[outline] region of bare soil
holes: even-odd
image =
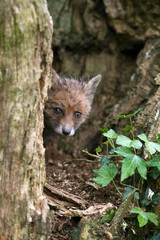
[[[115,190],[113,184],[106,188],[102,188],[96,189],[92,183],[92,178],[95,176],[92,169],[96,169],[99,167],[99,163],[91,162],[87,162],[86,160],[72,159],[56,159],[52,164],[48,164],[46,168],[47,170],[47,182],[58,189],[63,190],[75,195],[79,196],[87,202],[87,208],[96,204],[104,204],[111,203],[117,207],[120,203],[120,199],[118,194]],[[54,209],[54,215],[52,219],[52,231],[49,239],[52,240],[71,240],[69,239],[75,240],[72,236],[74,229],[77,227],[81,217],[66,217],[59,214],[58,210]]]

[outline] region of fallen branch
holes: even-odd
[[[95,204],[86,209],[82,210],[81,210],[77,207],[81,206],[84,208],[86,207],[87,201],[75,195],[71,194],[67,192],[56,188],[47,183],[46,184],[44,190],[49,205],[57,209],[58,209],[58,214],[71,217],[82,217],[94,215],[98,215],[100,216],[105,214],[115,207],[110,203],[104,204]]]
[[[50,197],[50,201],[51,201],[51,197],[55,203],[55,200],[59,202],[65,201],[66,205],[68,203],[72,203],[77,206],[77,205],[83,207],[81,208],[85,208],[87,204],[87,201],[86,201],[80,197],[76,195],[72,194],[60,189],[58,189],[54,187],[47,183],[46,182],[44,189],[45,194],[49,196]]]
[[[95,204],[84,210],[75,209],[71,208],[64,211],[61,208],[60,213],[66,216],[75,217],[80,217],[82,218],[88,216],[96,215],[101,216],[105,214],[110,211],[110,210],[114,208],[113,204],[109,203],[107,204]]]
[[[123,201],[119,208],[116,212],[116,213],[111,223],[111,225],[110,230],[112,234],[114,237],[114,239],[119,239],[119,232],[121,225],[123,219],[125,214],[128,209],[130,204],[131,204],[133,198],[136,190],[133,190],[128,196],[124,202]]]

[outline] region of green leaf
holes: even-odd
[[[134,174],[136,169],[137,169],[142,178],[147,179],[146,174],[147,176],[147,171],[146,162],[140,157],[136,155],[131,155],[133,156],[124,159],[122,163],[121,177],[121,181],[122,181],[127,178],[133,175]]]
[[[134,160],[133,158],[134,163],[136,166],[138,171],[142,178],[147,179],[147,165],[145,160],[140,157],[136,155],[135,154]]]
[[[102,150],[100,146],[99,145],[96,149],[96,153],[98,153],[102,152]]]
[[[143,141],[146,142],[148,142],[148,140],[147,136],[143,133],[141,134],[139,134],[138,137],[139,138]]]
[[[134,139],[136,140],[131,140],[131,139],[125,136],[121,135],[119,135],[116,141],[116,144],[126,147],[130,148],[139,149],[142,147],[142,143],[138,140]]]
[[[122,165],[121,174],[121,181],[122,181],[130,176],[132,176],[135,172],[136,167],[130,158],[125,158],[123,161]]]
[[[103,132],[103,136],[104,136],[110,139],[114,139],[118,137],[118,134],[112,129],[110,129],[110,130],[104,133]]]
[[[102,156],[100,159],[101,163],[106,164],[107,164],[111,161],[110,160],[107,156]]]
[[[147,149],[150,153],[152,156],[156,151],[160,152],[160,144],[153,142],[149,142],[151,141],[147,142],[146,141],[145,145]]]
[[[155,194],[154,194],[152,198],[152,203],[153,205],[157,205],[160,201],[160,196]]]
[[[152,147],[155,148],[156,151],[160,152],[160,144],[158,143],[153,142],[149,142]]]
[[[156,225],[158,225],[157,215],[156,214],[151,212],[147,212],[147,216],[150,221]]]
[[[129,131],[133,130],[133,126],[132,126],[128,124],[126,124],[124,128],[121,129],[126,132]]]
[[[144,212],[145,213],[141,208],[136,206],[137,207],[135,207],[131,209],[131,213],[133,213],[140,214]]]
[[[115,152],[119,155],[123,157],[130,158],[131,158],[135,155],[134,154],[128,147],[118,147],[114,149],[114,153]]]
[[[138,218],[139,226],[142,227],[148,223],[148,218],[144,217],[140,215],[138,215]]]
[[[126,147],[129,147],[131,142],[131,139],[123,135],[119,135],[116,141],[116,144]]]
[[[142,143],[138,140],[132,140],[129,147],[132,147],[136,149],[140,149],[142,147]]]
[[[131,213],[135,213],[138,214],[138,218],[139,226],[142,227],[148,223],[148,219],[149,220],[156,225],[158,225],[157,215],[155,213],[149,212],[145,212],[139,207],[133,207],[135,208],[131,209]]]
[[[156,150],[152,144],[151,142],[146,142],[145,145],[149,153],[152,155],[156,152]]]
[[[138,138],[139,138],[143,141],[145,142],[145,146],[151,155],[155,154],[156,151],[160,152],[160,144],[158,143],[153,142],[148,140],[147,136],[143,133],[139,135],[138,134]]]
[[[143,206],[149,206],[150,205],[150,201],[149,200],[145,198],[145,200],[144,198],[141,202]]]
[[[133,191],[133,187],[129,186],[125,187],[125,192],[123,194],[123,200],[122,198],[123,202],[126,198],[127,200],[127,198],[132,191]]]
[[[147,240],[160,240],[160,231],[154,231],[153,235],[148,237],[147,236]]]
[[[116,175],[118,171],[118,170],[115,164],[111,163],[107,165],[103,165],[100,169],[94,170],[94,174],[95,173],[99,176],[95,178],[93,178],[93,181],[97,183],[98,184],[102,185],[104,187],[108,185],[114,178]]]
[[[113,218],[115,214],[115,210],[113,208],[109,213],[104,215],[103,217],[102,215],[101,222],[102,223],[110,222]]]
[[[135,213],[138,214],[138,218],[139,226],[142,227],[147,224],[148,220],[148,218],[146,212],[145,212],[139,207],[133,207],[135,208],[131,209],[131,213]]]
[[[160,176],[160,172],[158,168],[155,167],[153,168],[149,171],[149,175],[155,180]]]
[[[157,167],[160,172],[160,156],[153,156],[153,158],[151,160],[147,162],[147,166],[152,167]]]
[[[140,199],[140,195],[139,192],[135,192],[134,197],[134,199],[139,200]]]
[[[108,131],[110,129],[106,128],[100,128],[99,131],[100,129],[101,133],[104,133]]]
[[[131,176],[135,173],[136,167],[142,178],[146,179],[147,170],[146,161],[137,155],[132,152],[129,148],[125,147],[119,147],[114,150],[114,151],[121,156],[125,158],[124,159],[122,163],[121,177],[121,181],[122,181],[130,176]]]

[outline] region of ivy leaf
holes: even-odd
[[[152,142],[145,142],[145,145],[149,153],[152,155],[156,152],[156,150],[152,144],[150,143]]]
[[[99,131],[100,129],[101,133],[104,133],[108,131],[110,129],[106,128],[100,128]]]
[[[140,135],[139,133],[138,138],[145,142],[148,142],[148,140],[147,136],[143,133],[141,134]]]
[[[158,225],[157,215],[151,212],[147,212],[147,216],[150,221],[156,225]]]
[[[112,129],[110,129],[110,130],[104,133],[103,132],[103,136],[104,136],[110,139],[114,139],[118,137],[118,134]]]
[[[139,226],[142,227],[148,223],[148,218],[145,216],[138,215],[138,218]]]
[[[102,152],[102,150],[100,146],[99,145],[96,149],[96,153],[98,153]]]
[[[132,158],[134,155],[134,153],[127,147],[118,147],[114,149],[114,153],[115,152],[121,156],[124,157],[128,158]]]
[[[147,179],[147,170],[146,161],[140,157],[136,155],[135,156],[133,160],[136,166],[138,171],[142,178]]]
[[[102,156],[100,159],[101,163],[106,164],[107,164],[111,161],[110,160],[107,156]]]
[[[131,139],[123,135],[119,135],[116,141],[116,144],[126,147],[129,147],[131,142]]]
[[[134,199],[139,200],[140,199],[140,195],[139,192],[135,192],[134,197]]]
[[[151,141],[145,143],[147,149],[150,153],[152,156],[156,151],[160,152],[160,144],[153,142],[149,142]]]
[[[156,167],[152,168],[149,172],[149,175],[155,180],[160,176],[160,172],[158,168]]]
[[[151,167],[157,167],[160,172],[160,156],[153,156],[153,158],[149,161],[147,163],[148,166]]]
[[[93,181],[97,183],[98,184],[102,185],[104,187],[108,185],[114,178],[116,175],[118,171],[118,170],[115,164],[111,163],[107,165],[103,165],[100,169],[94,170],[94,174],[95,173],[99,176],[95,178],[93,178]]]
[[[157,215],[151,212],[145,212],[139,207],[133,207],[135,208],[131,209],[131,213],[135,213],[138,214],[138,218],[139,226],[142,227],[148,223],[148,219],[149,220],[156,225],[158,225]]]
[[[129,147],[132,147],[136,149],[140,149],[142,147],[142,143],[138,140],[132,140]]]
[[[133,130],[133,126],[132,126],[128,124],[126,124],[124,128],[121,129],[126,132],[129,131]]]
[[[160,231],[154,231],[153,235],[149,237],[147,237],[147,240],[159,240],[160,238]]]
[[[141,202],[143,206],[149,206],[150,205],[150,201],[149,200],[145,198],[145,200],[144,198]]]
[[[121,176],[121,181],[122,181],[130,176],[131,176],[135,173],[136,167],[138,171],[142,178],[146,179],[147,170],[146,161],[137,155],[132,152],[128,147],[119,147],[114,150],[114,151],[121,156],[125,158],[124,159],[122,163]]]
[[[141,209],[142,208],[135,206],[137,207],[135,207],[131,209],[131,213],[140,214],[146,213]]]
[[[121,174],[121,181],[122,181],[130,176],[132,176],[135,172],[136,167],[130,158],[125,158],[123,161],[122,165]]]
[[[102,216],[101,219],[101,223],[103,223],[110,222],[113,218],[115,214],[115,210],[113,208],[109,213]]]
[[[136,168],[137,169],[142,178],[147,179],[146,174],[147,176],[147,170],[146,163],[142,158],[138,156],[133,154],[132,157],[125,158],[122,163],[122,168],[121,173],[122,171],[121,177],[121,181],[122,181],[130,176],[132,176],[135,172]]]
[[[154,194],[152,198],[152,201],[153,205],[157,205],[160,201],[160,196],[155,194]]]
[[[135,138],[135,140],[131,140],[131,139],[123,135],[119,135],[116,141],[117,144],[123,146],[131,148],[131,147],[136,149],[140,149],[142,146],[142,142],[141,144],[140,140],[136,140]]]
[[[127,198],[132,191],[133,191],[133,187],[129,186],[125,187],[125,192],[123,194],[123,200],[122,198],[123,202],[126,198],[127,200]]]
[[[160,144],[158,143],[153,142],[148,140],[147,136],[143,133],[139,135],[138,134],[138,138],[145,142],[145,146],[150,154],[153,155],[156,151],[160,152]]]

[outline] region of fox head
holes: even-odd
[[[101,79],[101,75],[98,75],[89,80],[87,83],[82,81],[71,78],[72,79],[66,78],[60,78],[57,74],[53,80],[53,84],[48,93],[48,99],[46,103],[44,111],[44,115],[45,127],[53,129],[57,133],[63,135],[73,136],[78,127],[86,120],[91,110],[91,107],[96,89]]]

